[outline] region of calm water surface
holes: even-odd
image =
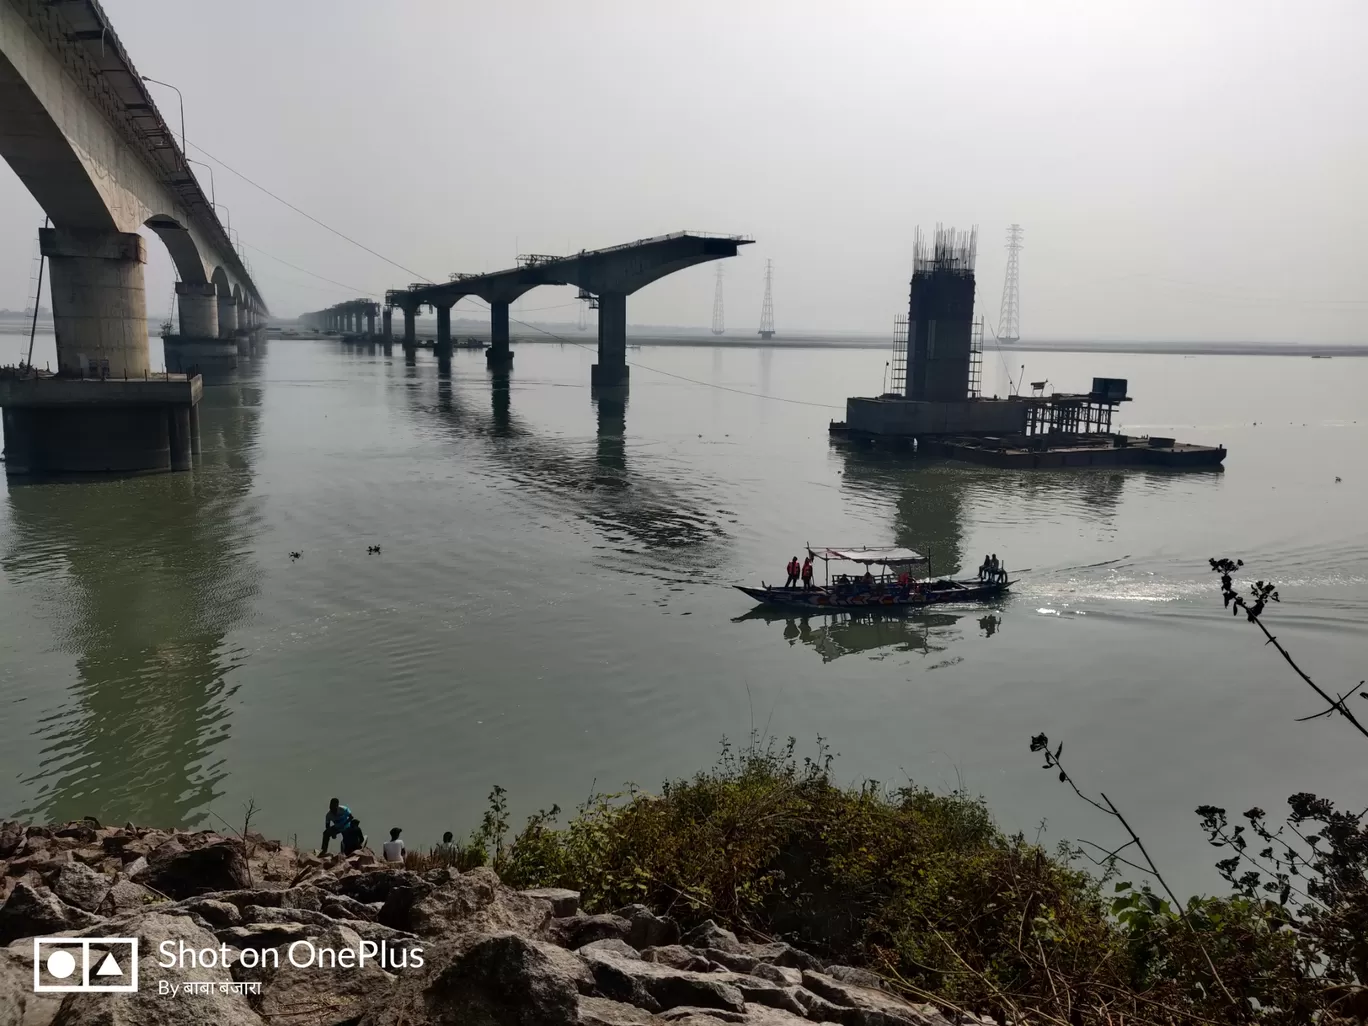
[[[456,353],[446,378],[426,352],[415,363],[329,342],[272,342],[235,384],[207,387],[202,410],[204,457],[194,473],[103,483],[9,485],[0,513],[0,815],[218,826],[255,798],[263,831],[314,844],[328,797],[342,796],[375,837],[397,824],[414,845],[475,825],[491,784],[508,787],[516,814],[634,781],[646,787],[709,764],[723,735],[743,740],[752,729],[833,745],[840,775],[983,792],[1004,826],[1054,838],[1115,839],[1026,749],[1037,730],[1063,740],[1072,771],[1124,807],[1183,886],[1211,886],[1210,857],[1191,812],[1197,803],[1274,808],[1297,789],[1361,803],[1368,775],[1362,744],[1336,722],[1293,723],[1318,707],[1247,625],[1224,615],[1206,557],[1239,554],[1282,586],[1276,631],[1327,688],[1348,688],[1368,667],[1368,360],[1013,353],[1013,370],[1080,391],[1094,374],[1131,379],[1123,428],[1228,445],[1224,473],[1017,473],[912,462],[830,445],[825,427],[849,395],[879,391],[884,351],[640,348],[627,402],[598,401],[587,386],[593,353],[573,345],[518,346],[512,376],[494,381],[480,353]],[[989,550],[1028,574],[1009,601],[882,622],[752,616],[732,582],[776,578],[802,544],[904,544],[931,552],[939,571],[974,568]],[[1005,391],[1005,367],[989,363],[988,390]]]

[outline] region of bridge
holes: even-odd
[[[410,350],[416,345],[415,320],[419,307],[430,306],[437,312],[437,355],[451,353],[450,310],[463,297],[478,297],[490,306],[491,343],[485,354],[491,368],[507,367],[513,361],[509,343],[509,306],[532,288],[545,285],[578,286],[580,298],[595,303],[599,312],[598,363],[592,367],[591,380],[594,385],[621,385],[629,379],[626,361],[626,297],[674,271],[713,260],[736,256],[741,246],[755,241],[747,236],[682,231],[597,250],[584,250],[568,256],[520,255],[515,268],[480,274],[453,274],[446,283],[418,283],[386,292],[382,338],[391,340],[391,310],[397,306],[403,313],[403,346]],[[356,300],[305,316],[305,322],[326,330],[348,330],[338,324],[360,323],[351,319],[366,301]],[[369,333],[375,334],[372,314]]]
[[[27,367],[0,369],[0,403],[4,416],[6,470],[8,474],[97,471],[138,472],[189,468],[198,437],[199,374],[180,372],[197,367],[232,369],[238,352],[264,327],[268,308],[243,262],[97,0],[0,0],[0,152],[51,220],[39,238],[49,269],[58,365],[54,374]],[[151,374],[143,265],[147,262],[142,227],[151,228],[164,243],[175,266],[180,332],[166,339],[167,374]]]

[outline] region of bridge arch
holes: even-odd
[[[209,281],[199,249],[189,230],[171,215],[161,214],[146,219],[145,226],[153,230],[166,246],[181,281],[197,284],[205,284]]]

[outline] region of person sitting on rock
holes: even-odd
[[[452,858],[456,855],[456,846],[453,839],[453,833],[450,831],[445,831],[442,837],[442,841],[436,846],[436,854],[443,857]]]
[[[334,797],[330,801],[328,811],[325,816],[325,826],[322,838],[321,849],[321,854],[327,854],[330,841],[332,837],[342,837],[343,854],[347,853],[347,839],[344,832],[348,830],[354,822],[354,818],[349,808],[345,805],[341,805],[339,799]]]
[[[390,830],[390,840],[384,843],[382,847],[382,854],[385,861],[403,863],[405,854],[404,842],[400,838],[401,828],[395,827]]]

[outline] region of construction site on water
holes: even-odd
[[[830,423],[833,438],[1005,469],[1150,466],[1182,469],[1219,467],[1227,454],[1224,447],[1183,443],[1169,437],[1126,435],[1112,431],[1114,415],[1129,400],[1126,379],[1093,377],[1088,392],[1044,394],[1049,382],[1032,382],[1031,395],[1020,395],[1020,384],[1005,398],[982,396],[983,318],[974,316],[977,228],[964,232],[938,226],[930,240],[916,230],[908,313],[896,317],[888,390],[877,397],[848,397],[846,421]],[[1017,254],[1021,247],[1021,228],[1014,224],[1008,232],[1009,259],[999,342],[1018,341]]]

